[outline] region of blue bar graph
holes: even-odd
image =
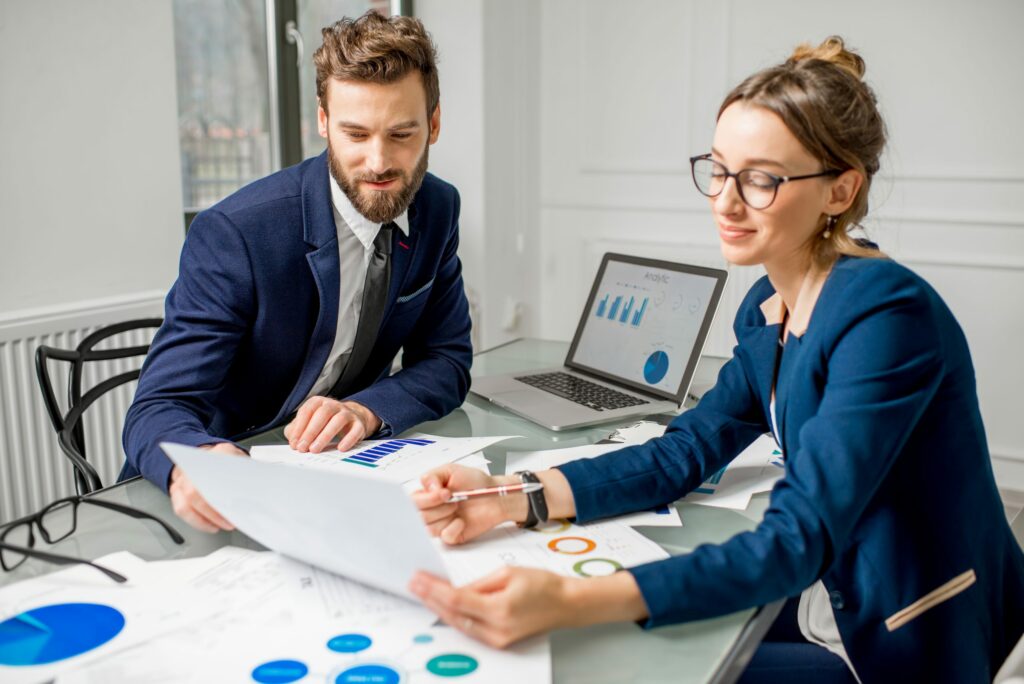
[[[599,302],[596,314],[597,317],[602,317],[607,306],[609,296],[607,293],[604,298]]]
[[[648,303],[648,298],[645,297],[641,305],[638,309],[634,314],[631,323],[632,327],[639,327],[641,322]]]
[[[351,455],[341,460],[351,463],[373,468],[378,467],[380,460],[397,452],[409,445],[422,446],[433,444],[434,440],[420,439],[396,439],[384,442]]]
[[[621,323],[625,323],[629,319],[629,315],[632,309],[635,302],[634,297],[631,296],[628,304],[623,310],[619,320]]]
[[[615,320],[618,311],[622,300],[622,296],[617,296],[614,301],[610,310],[608,317],[609,320]]]

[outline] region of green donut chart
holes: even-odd
[[[580,561],[573,565],[573,571],[577,574],[583,577],[591,577],[608,576],[623,568],[621,564],[614,560],[605,558],[589,558]],[[585,569],[589,566],[589,570]]]

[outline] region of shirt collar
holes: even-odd
[[[374,240],[382,224],[370,221],[357,210],[334,178],[333,174],[329,174],[332,203],[335,210],[360,241],[367,249],[371,248]],[[396,217],[393,221],[406,237],[409,233],[408,214],[407,210]]]

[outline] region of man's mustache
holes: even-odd
[[[360,182],[366,181],[367,182],[380,183],[389,181],[395,179],[404,179],[404,174],[403,173],[390,170],[379,174],[367,174],[367,173],[356,175],[354,178],[355,181]]]

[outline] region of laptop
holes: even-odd
[[[563,367],[475,378],[470,391],[507,410],[551,430],[559,431],[678,409],[685,398],[725,286],[727,271],[612,253],[603,257]]]

